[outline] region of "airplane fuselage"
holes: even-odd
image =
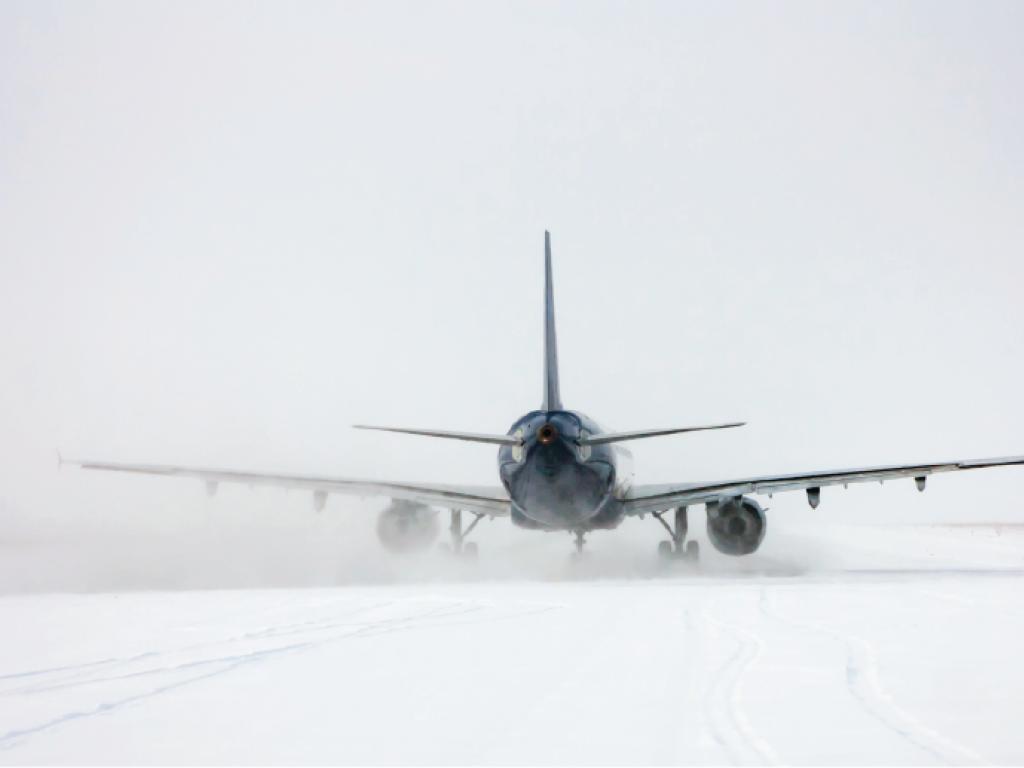
[[[617,444],[581,445],[579,440],[603,433],[597,423],[582,413],[567,410],[539,411],[527,413],[513,424],[507,433],[522,440],[520,445],[502,446],[498,455],[499,475],[511,501],[511,519],[518,526],[537,529],[583,531],[617,526],[623,519],[622,501],[632,481],[632,458],[628,450]]]

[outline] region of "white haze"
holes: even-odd
[[[685,481],[823,468],[1024,453],[1022,281],[1024,140],[1022,6],[1018,3],[364,3],[6,3],[0,13],[0,590],[301,585],[416,577],[420,570],[380,554],[372,527],[380,502],[333,497],[317,516],[307,494],[225,487],[211,500],[198,483],[57,469],[56,448],[70,456],[361,477],[495,483],[494,451],[489,447],[351,431],[360,422],[499,432],[540,401],[541,233],[552,230],[563,399],[614,428],[627,429],[747,419],[744,429],[634,443],[639,482]],[[1021,469],[934,477],[923,495],[907,482],[824,491],[821,509],[810,513],[801,493],[773,498],[765,559],[788,552],[796,568],[824,558],[800,538],[824,522],[1020,521]],[[516,531],[496,520],[479,529],[486,570],[546,575],[571,547],[567,537]],[[648,518],[592,537],[596,552],[623,563],[651,556],[660,532]]]

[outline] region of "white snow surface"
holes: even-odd
[[[702,567],[644,571],[602,568],[600,551],[583,563],[524,579],[484,577],[473,563],[458,562],[430,579],[326,588],[10,595],[0,598],[4,627],[0,644],[0,763],[615,764],[967,764],[1024,762],[1024,665],[1020,664],[1024,618],[1024,530],[1015,525],[893,528],[842,527],[822,532],[818,544],[833,555],[813,568],[760,555],[739,562],[707,554]]]

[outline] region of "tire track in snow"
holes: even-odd
[[[419,615],[398,617],[353,625],[350,621],[315,627],[316,631],[356,626],[352,632],[333,635],[318,641],[287,645],[279,648],[289,651],[322,646],[341,639],[356,639],[406,629],[428,629],[435,626],[455,626],[468,623],[480,623],[527,616],[546,611],[559,606],[551,605],[541,605],[516,613],[466,621],[457,619],[496,606],[475,601],[471,604],[461,601],[462,608],[445,611],[442,606]],[[245,655],[272,655],[276,648],[270,648],[245,654],[231,654],[159,666],[132,672],[38,685],[14,690],[0,695],[32,695],[108,682],[128,680],[167,673],[195,669],[210,665],[231,662]],[[225,644],[232,641],[221,641],[177,650],[143,655],[150,657],[164,656],[185,651]],[[295,630],[274,635],[274,637],[298,634]],[[250,638],[250,632],[237,637],[241,639]],[[431,623],[436,619],[443,619],[443,622]]]
[[[29,737],[78,720],[109,713],[183,687],[225,674],[249,664],[338,642],[439,625],[431,622],[465,615],[481,610],[485,605],[478,601],[452,601],[451,605],[438,606],[421,614],[389,618],[370,623],[345,632],[320,639],[294,643],[237,654],[199,660],[176,666],[155,668],[113,677],[102,677],[73,684],[84,685],[151,676],[167,673],[200,670],[199,674],[192,675],[109,701],[103,701],[94,706],[62,713],[40,723],[0,733],[0,749],[5,751],[19,746]],[[524,613],[531,614],[545,609],[534,608]],[[155,654],[141,654],[137,657],[151,657]],[[97,667],[97,662],[86,666]]]
[[[704,698],[705,718],[710,727],[713,738],[723,749],[732,765],[757,764],[779,764],[780,760],[774,748],[764,739],[752,727],[743,707],[743,690],[744,678],[763,653],[764,644],[760,637],[744,629],[731,625],[711,616],[702,610],[699,615],[699,622],[705,626],[712,626],[730,636],[736,644],[735,651],[715,672]]]
[[[245,640],[273,636],[284,636],[302,631],[302,629],[314,629],[317,624],[324,630],[344,625],[339,621],[372,610],[389,607],[391,601],[361,606],[331,618],[314,621],[297,622],[229,636],[218,640],[211,640],[159,651],[148,651],[124,657],[114,657],[76,664],[0,674],[0,685],[8,681],[17,681],[33,678],[68,675],[68,679],[73,679],[81,673],[88,674],[98,668],[108,668],[132,664],[143,660],[163,657],[171,654],[195,651],[212,648]],[[9,693],[9,689],[0,691],[0,696]]]
[[[846,680],[847,690],[866,712],[889,729],[939,761],[948,765],[979,764],[987,762],[978,752],[943,735],[897,704],[882,683],[879,672],[878,657],[873,645],[864,638],[820,624],[792,619],[779,613],[775,605],[775,593],[762,588],[760,606],[763,615],[794,628],[826,635],[842,643],[846,651]]]
[[[97,681],[127,677],[132,675],[94,675],[98,669],[101,673],[134,665],[143,661],[154,660],[233,645],[250,640],[272,639],[300,634],[311,631],[324,631],[353,625],[348,619],[365,612],[387,607],[392,603],[386,602],[362,606],[328,619],[292,623],[251,632],[232,635],[218,640],[212,640],[156,651],[148,651],[125,657],[117,657],[74,665],[69,665],[8,674],[0,676],[0,686],[5,682],[19,683],[28,679],[28,685],[0,689],[0,696],[40,692],[78,685],[86,685]],[[359,627],[366,624],[356,622],[354,626]]]

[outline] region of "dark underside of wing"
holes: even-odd
[[[747,494],[771,494],[779,492],[902,478],[924,478],[932,474],[1003,466],[1024,465],[1024,456],[916,464],[896,465],[767,476],[701,483],[652,485],[639,485],[632,488],[623,503],[627,514],[641,514],[694,503],[701,503],[723,496],[735,496]]]
[[[455,508],[492,516],[500,516],[509,514],[509,501],[504,489],[497,487],[485,487],[324,477],[275,473],[265,473],[223,469],[211,469],[166,465],[133,464],[84,460],[64,462],[89,469],[198,479],[213,487],[220,482],[270,486],[307,490],[321,494],[340,494],[368,497],[375,496],[412,501],[432,506]]]

